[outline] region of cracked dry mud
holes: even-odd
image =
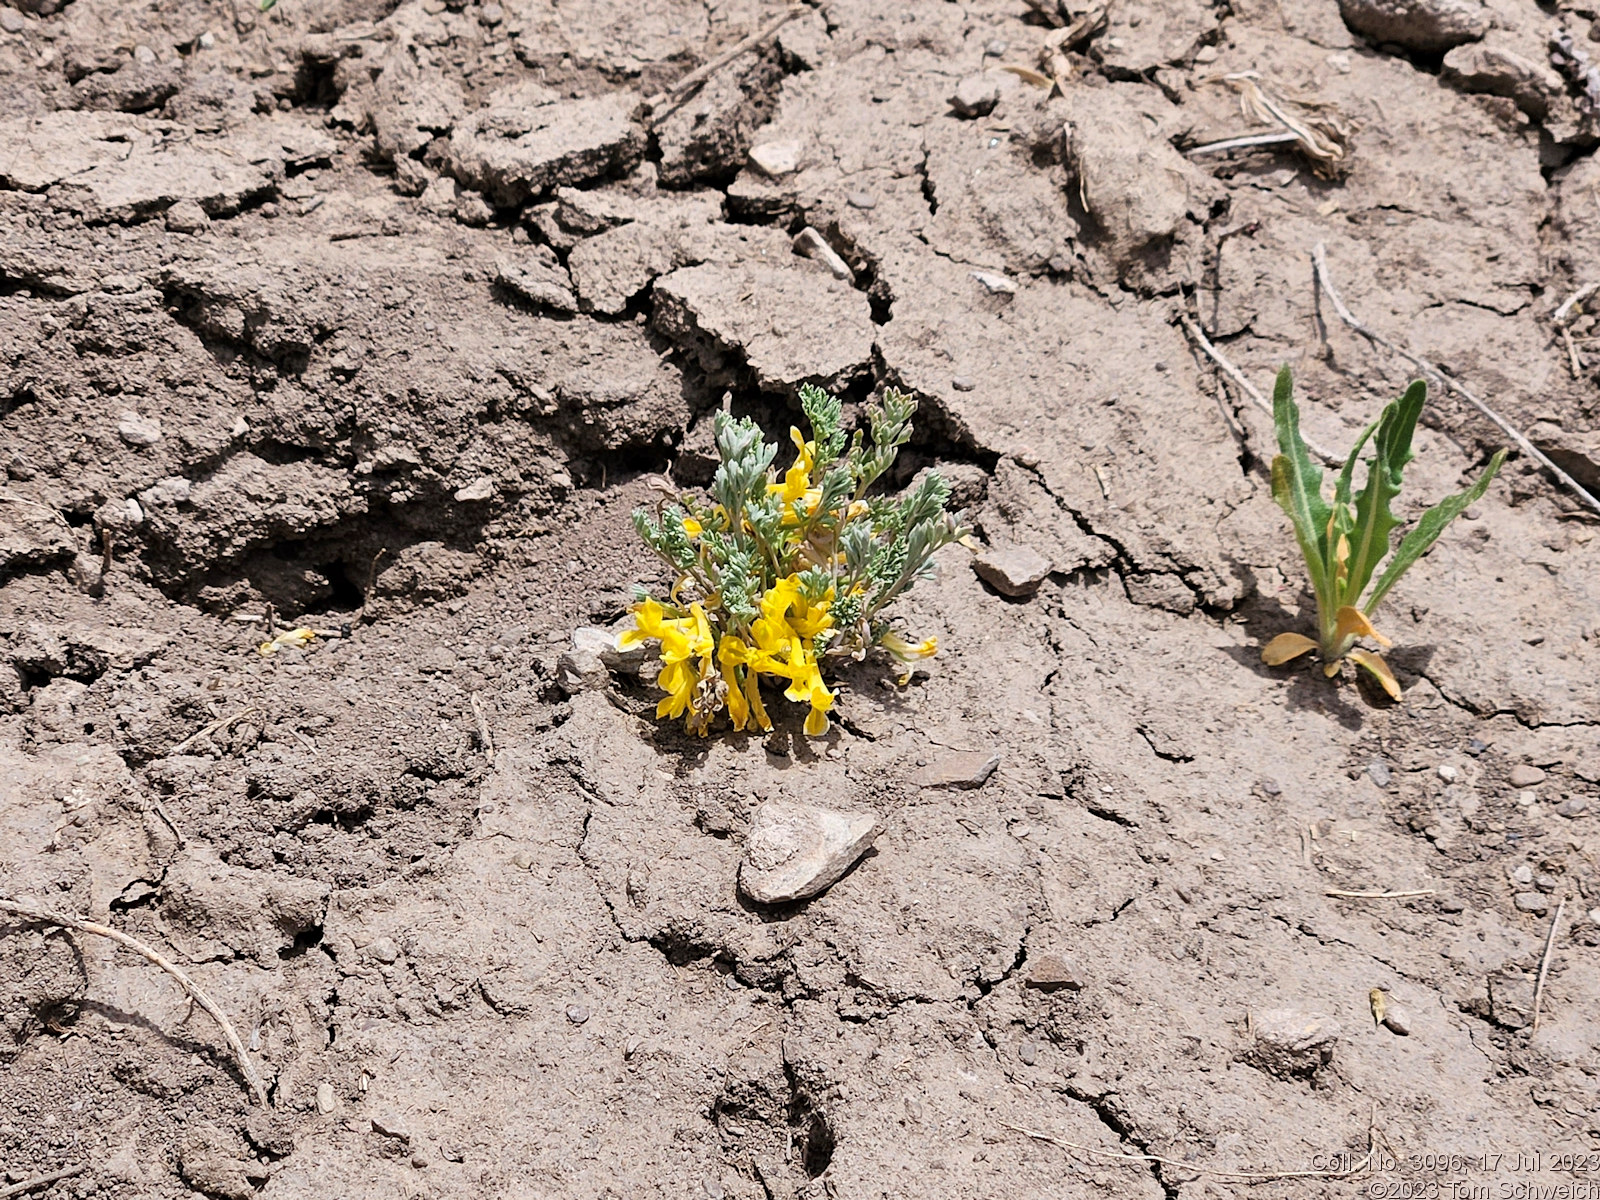
[[[1572,375],[1550,311],[1600,272],[1595,119],[1547,50],[1558,27],[1587,47],[1592,10],[1571,0],[1430,3],[1122,0],[1067,53],[1066,93],[1052,99],[1010,73],[1087,4],[830,0],[723,69],[654,127],[645,101],[773,17],[756,0],[499,0],[106,3],[27,0],[0,18],[0,889],[115,925],[175,956],[240,1024],[275,1102],[253,1111],[218,1034],[169,981],[112,946],[20,922],[0,924],[0,1169],[8,1182],[84,1164],[46,1196],[1215,1197],[1245,1186],[1206,1171],[1293,1170],[1366,1154],[1370,1126],[1399,1154],[1545,1152],[1541,1171],[1411,1176],[1479,1185],[1572,1183],[1549,1155],[1600,1151],[1600,873],[1600,537],[1575,502],[1518,457],[1385,606],[1403,702],[1258,662],[1263,641],[1312,619],[1291,537],[1269,494],[1270,429],[1191,349],[1173,316],[1190,312],[1256,381],[1294,364],[1312,438],[1343,445],[1406,379],[1404,365],[1318,318],[1307,255],[1318,240],[1355,311],[1479,389],[1590,488],[1600,482],[1596,366]],[[665,582],[634,545],[628,517],[656,471],[703,485],[723,395],[781,441],[808,379],[843,390],[849,414],[891,382],[922,401],[895,483],[938,465],[987,543],[1043,555],[1051,574],[1031,598],[1001,597],[953,546],[898,614],[945,649],[903,690],[877,660],[847,669],[833,732],[692,740],[657,723],[635,677],[564,695],[555,666],[575,627],[617,619],[635,581]],[[754,807],[775,796],[874,814],[882,829],[869,856],[821,897],[773,911],[739,900],[736,868]],[[1250,131],[1221,75],[1242,71],[1327,109],[1352,131],[1345,175],[1327,180],[1282,147],[1190,159],[1183,149]],[[1403,515],[1467,480],[1498,441],[1472,409],[1435,395]],[[259,658],[260,629],[233,619],[266,609],[343,636]],[[1270,1185],[1273,1197],[1354,1196],[1361,1182],[1296,1177]],[[854,283],[791,248],[809,226],[845,261]],[[1566,900],[1533,1033],[1534,976],[1559,899]],[[1382,988],[1406,1036],[1373,1022],[1370,990]]]

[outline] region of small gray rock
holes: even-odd
[[[453,495],[456,501],[464,503],[485,501],[491,499],[496,495],[497,490],[496,479],[492,476],[483,476],[455,491]]]
[[[325,1081],[318,1084],[315,1094],[315,1101],[318,1112],[324,1115],[331,1114],[337,1108],[337,1100],[333,1086]]]
[[[400,953],[399,948],[392,938],[385,936],[380,936],[372,941],[367,948],[368,954],[375,960],[384,964],[392,964],[398,960]]]
[[[484,27],[493,27],[499,25],[504,20],[504,11],[499,4],[487,4],[480,9],[478,20]]]
[[[807,225],[794,238],[792,243],[796,252],[821,264],[836,278],[854,285],[855,279],[854,272],[819,232]]]
[[[1582,815],[1588,810],[1588,802],[1582,797],[1572,797],[1557,804],[1556,811],[1559,815],[1568,818],[1574,818]]]
[[[1380,760],[1373,760],[1366,766],[1366,772],[1374,784],[1380,788],[1387,788],[1392,780],[1392,770],[1387,764]]]
[[[1464,902],[1453,896],[1445,896],[1440,899],[1439,904],[1440,911],[1451,914],[1463,912],[1465,907]]]
[[[972,377],[968,376],[954,376],[951,381],[951,385],[956,391],[963,392],[970,392],[976,389],[976,383]]]
[[[1535,982],[1522,972],[1508,971],[1491,976],[1488,981],[1488,989],[1491,1019],[1503,1028],[1514,1030],[1524,1028],[1531,1023],[1532,1005]]]
[[[1015,598],[1024,598],[1034,595],[1051,571],[1051,561],[1028,547],[995,547],[984,552],[972,561],[978,576],[1004,595]]]
[[[753,815],[738,878],[739,889],[752,901],[763,904],[785,903],[817,895],[845,874],[872,844],[878,830],[877,820],[872,814],[835,811],[784,800],[768,800]]]
[[[605,666],[598,654],[585,650],[572,649],[562,652],[558,657],[556,667],[556,682],[564,693],[571,695],[605,688],[609,682],[609,676]]]
[[[1449,764],[1442,764],[1437,768],[1437,772],[1440,778],[1447,783],[1453,783],[1458,779],[1459,775],[1457,768]]]
[[[185,198],[177,201],[166,210],[164,221],[166,229],[171,232],[183,234],[195,234],[204,232],[210,228],[211,222],[209,217],[201,206],[193,199]]]
[[[1292,1009],[1273,1009],[1254,1014],[1255,1044],[1252,1053],[1258,1064],[1271,1073],[1285,1076],[1309,1074],[1331,1061],[1340,1032],[1339,1023],[1329,1016]]]
[[[1527,885],[1533,882],[1534,874],[1531,866],[1525,863],[1513,869],[1509,874],[1510,880],[1516,884]]]
[[[0,6],[0,31],[9,34],[16,34],[22,32],[26,23],[21,13],[8,6]]]
[[[763,143],[751,148],[748,154],[750,164],[767,177],[776,179],[795,172],[799,166],[801,147],[798,141],[778,141]]]
[[[1345,23],[1350,30],[1377,43],[1388,43],[1426,54],[1436,54],[1483,37],[1491,27],[1490,13],[1481,0],[1340,0],[1339,7]]]
[[[862,192],[852,192],[847,194],[846,201],[850,206],[859,210],[870,210],[876,206],[876,200],[872,195]]]
[[[913,785],[923,788],[944,788],[971,789],[981,787],[995,771],[1001,759],[1000,751],[954,751],[941,756],[912,774],[910,781]]]
[[[1017,290],[1016,283],[1006,276],[992,272],[975,270],[968,273],[975,280],[991,295],[1013,295]]]
[[[566,1007],[565,1014],[568,1020],[575,1025],[581,1025],[587,1022],[590,1016],[589,1008],[580,1004],[573,1004]]]
[[[1029,1041],[1025,1041],[1019,1046],[1018,1055],[1021,1061],[1026,1065],[1031,1066],[1035,1064],[1037,1055],[1036,1048],[1033,1042]]]
[[[1543,916],[1548,910],[1548,902],[1546,897],[1536,892],[1517,893],[1513,898],[1514,906],[1518,911],[1536,916]]]
[[[1079,973],[1059,954],[1043,954],[1032,960],[1025,981],[1025,986],[1047,992],[1064,989],[1074,991],[1082,990],[1083,983]]]
[[[118,434],[127,445],[134,447],[145,447],[153,445],[161,441],[163,436],[159,420],[154,418],[146,418],[128,409],[119,415]]]
[[[1546,779],[1546,771],[1528,764],[1518,764],[1510,771],[1509,780],[1511,786],[1521,789],[1535,787]]]
[[[1387,1006],[1382,1024],[1397,1036],[1409,1036],[1412,1028],[1409,1014],[1405,1008],[1390,1001]]]
[[[957,115],[967,118],[975,118],[987,115],[994,109],[1000,97],[1000,83],[991,75],[985,73],[970,76],[960,81],[954,93],[949,100],[950,105]]]
[[[1540,891],[1546,893],[1553,893],[1560,886],[1560,881],[1556,876],[1549,874],[1538,874],[1534,880],[1534,885]]]

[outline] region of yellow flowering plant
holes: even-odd
[[[763,677],[783,685],[786,699],[810,706],[804,728],[810,737],[826,734],[836,694],[822,678],[829,659],[862,659],[876,645],[906,663],[936,653],[935,639],[914,643],[895,633],[882,610],[930,569],[932,553],[967,534],[946,508],[949,486],[933,471],[902,497],[868,496],[868,489],[887,471],[910,436],[916,400],[891,388],[868,411],[868,429],[846,438],[839,399],[809,384],[799,394],[812,437],[791,428],[796,458],[780,478],[773,466],[777,451],[751,419],[716,413],[713,433],[720,461],[707,499],[687,492],[653,512],[642,508],[632,515],[641,538],[671,569],[676,579],[665,603],[636,588],[635,628],[618,635],[619,649],[658,640],[661,665],[657,717],[684,718],[688,732],[704,736],[724,708],[734,730],[773,728],[760,690]]]

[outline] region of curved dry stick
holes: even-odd
[[[1536,1033],[1539,1027],[1541,1002],[1559,926],[1564,912],[1565,897],[1559,903],[1551,924],[1538,971],[1532,1009],[1531,1031]]]
[[[1520,450],[1551,473],[1596,513],[1600,513],[1600,501],[1541,451],[1519,430],[1487,406],[1483,401],[1427,360],[1402,348],[1364,325],[1347,308],[1332,284],[1326,261],[1324,244],[1319,241],[1312,251],[1314,273],[1318,284],[1333,305],[1338,316],[1347,326],[1368,340],[1403,358],[1467,401],[1516,443]]]
[[[737,57],[761,45],[773,37],[790,21],[808,10],[804,4],[797,4],[759,30],[743,39],[714,59],[686,75],[672,85],[664,95],[648,102],[652,109],[649,121],[652,128],[681,106],[697,86]]]
[[[193,1001],[206,1011],[219,1024],[255,1102],[265,1107],[268,1103],[264,1086],[231,1022],[218,1006],[179,968],[151,947],[116,929],[0,895],[0,912],[81,932],[107,938],[127,948],[173,977]]]
[[[1197,323],[1183,313],[1178,317],[1183,327],[1204,353],[1269,417],[1273,417],[1273,407],[1267,400],[1206,336]],[[1344,456],[1338,455],[1303,437],[1306,447],[1330,466],[1340,466],[1344,461]]]
[[[79,1164],[51,1173],[40,1175],[0,1189],[0,1200],[8,1200],[13,1197],[18,1197],[81,1174],[87,1169],[85,1164]]]

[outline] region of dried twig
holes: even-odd
[[[1595,512],[1600,514],[1600,501],[1534,446],[1526,436],[1489,407],[1475,395],[1425,359],[1402,348],[1360,322],[1347,308],[1334,287],[1327,266],[1324,244],[1318,242],[1312,252],[1315,278],[1323,293],[1327,295],[1341,321],[1369,341],[1403,358],[1467,401],[1515,442],[1522,452],[1545,468]]]
[[[85,1164],[78,1164],[54,1172],[33,1177],[0,1189],[0,1200],[8,1200],[46,1187],[81,1174],[87,1169]]]
[[[1583,303],[1600,288],[1600,281],[1584,285],[1565,300],[1552,315],[1552,323],[1561,335],[1568,353],[1571,372],[1574,379],[1580,378],[1584,365],[1570,332],[1569,324],[1573,308]]]
[[[1384,899],[1417,898],[1435,895],[1435,889],[1421,889],[1405,891],[1355,891],[1334,889],[1325,891],[1324,896],[1354,899]]]
[[[1183,153],[1191,157],[1225,152],[1230,150],[1297,142],[1301,140],[1298,134],[1288,131],[1279,131],[1240,136],[1194,146]]]
[[[790,21],[808,10],[804,5],[796,5],[759,30],[743,39],[709,62],[684,76],[673,84],[666,93],[649,101],[652,110],[650,121],[652,126],[658,124],[686,101],[696,87],[734,59],[770,40]]]
[[[150,946],[116,929],[8,897],[0,897],[0,912],[81,932],[107,938],[132,951],[174,978],[190,998],[207,1012],[219,1025],[256,1103],[266,1107],[268,1102],[264,1086],[231,1022],[218,1006],[179,968]]]
[[[188,747],[201,738],[230,727],[246,717],[260,712],[257,706],[248,706],[232,716],[218,719],[204,726],[178,743],[167,752],[169,756],[183,753]]]
[[[1306,1170],[1271,1172],[1248,1172],[1205,1167],[1156,1155],[1113,1152],[1068,1141],[1043,1132],[1016,1126],[1004,1121],[998,1122],[1004,1127],[1038,1141],[1106,1159],[1126,1162],[1157,1163],[1203,1175],[1238,1181],[1265,1181],[1300,1178],[1345,1178],[1366,1172],[1374,1158],[1376,1149],[1376,1119],[1375,1111],[1369,1129],[1369,1147],[1367,1156],[1361,1161],[1341,1170],[1333,1171]]]
[[[152,798],[151,802],[153,809],[174,835],[179,849],[184,848],[187,844],[186,839],[171,816],[158,798]]]
[[[1542,996],[1558,930],[1564,912],[1565,898],[1559,902],[1550,927],[1537,975],[1532,1007],[1531,1032],[1536,1033],[1539,1027]]]
[[[1185,330],[1198,346],[1252,401],[1258,408],[1271,417],[1273,412],[1272,405],[1222,353],[1206,336],[1197,323],[1181,313],[1179,319]],[[1311,451],[1330,465],[1342,465],[1345,456],[1337,455],[1307,439],[1306,444]]]

